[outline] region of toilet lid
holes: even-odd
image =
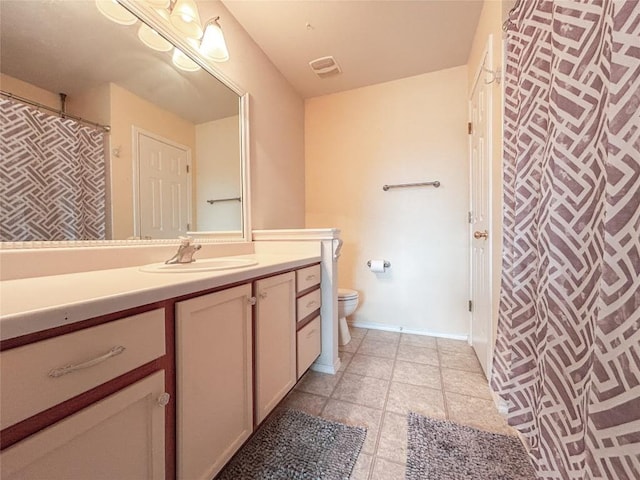
[[[338,298],[343,300],[348,299],[357,298],[358,296],[358,292],[354,290],[350,289],[346,289],[340,288],[338,290]]]

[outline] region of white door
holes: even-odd
[[[137,132],[138,174],[138,188],[136,216],[136,226],[140,226],[137,235],[144,239],[173,238],[186,234],[190,227],[189,223],[190,201],[190,152],[188,148],[161,139],[141,132]]]
[[[491,107],[491,84],[487,84],[485,69],[490,69],[490,58],[491,38],[489,38],[483,61],[475,83],[470,102],[470,150],[471,196],[470,224],[471,242],[471,342],[487,378],[490,372],[492,352],[491,271],[491,251],[489,238],[490,214],[490,187],[491,121],[490,117]]]

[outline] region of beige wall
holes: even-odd
[[[60,109],[61,104],[59,95],[31,84],[7,75],[0,73],[0,87],[3,91],[29,99],[43,104],[49,107],[57,110]]]
[[[192,153],[192,161],[195,157],[195,125],[137,96],[117,85],[111,83],[111,117],[110,121],[111,127],[110,143],[111,153],[110,157],[111,167],[112,192],[113,230],[115,240],[133,236],[133,172],[132,127],[134,126],[179,144],[189,147]]]
[[[68,112],[95,123],[100,123],[106,125],[110,123],[111,112],[110,99],[110,85],[107,83],[97,87],[83,91],[82,93],[67,97],[67,108]]]
[[[352,319],[359,322],[445,335],[464,336],[468,335],[469,319],[467,309],[469,274],[467,216],[468,204],[467,67],[455,68],[306,100],[305,132],[307,227],[335,227],[341,229],[345,244],[339,262],[339,286],[357,289],[361,294],[361,305]],[[441,180],[441,188],[425,187],[382,191],[383,184]],[[373,274],[366,266],[367,259],[388,259],[393,267],[385,274]]]
[[[303,228],[305,207],[304,180],[304,103],[302,99],[219,0],[198,2],[203,20],[219,15],[230,54],[229,62],[217,64],[217,68],[244,90],[250,93],[250,157],[252,227],[256,229]]]
[[[503,82],[493,82],[492,87],[492,130],[491,195],[491,215],[490,236],[492,256],[492,309],[494,340],[496,330],[501,276],[502,244],[502,135],[503,113]],[[503,62],[503,51],[502,26],[506,13],[515,4],[515,0],[485,0],[472,46],[468,61],[468,97],[470,98],[486,46],[488,37],[492,35],[492,44],[493,70],[504,71]]]
[[[239,134],[239,116],[234,116],[196,125],[196,153],[198,160],[196,182],[196,197],[195,204],[197,211],[195,229],[199,231],[238,231],[242,229],[241,220],[241,203],[237,201],[220,202],[212,204],[207,203],[207,199],[215,199],[241,197],[242,193],[239,148],[240,141]]]

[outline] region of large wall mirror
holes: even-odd
[[[93,0],[1,0],[0,5],[1,140],[0,177],[0,239],[4,242],[101,240],[155,241],[187,234],[201,238],[246,240],[248,232],[246,153],[247,95],[221,76],[170,29],[163,27],[161,17],[129,0],[120,2],[138,16],[134,25],[118,25],[101,14]],[[165,52],[151,49],[140,40],[139,31],[150,25],[172,43]],[[187,57],[175,59],[176,45]],[[64,115],[55,115],[50,110],[64,110]]]

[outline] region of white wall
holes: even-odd
[[[304,226],[305,197],[304,190],[304,101],[219,0],[197,0],[203,21],[219,15],[230,55],[229,62],[216,64],[217,68],[250,94],[250,107],[251,205],[252,225],[254,229],[299,228]]]
[[[467,67],[454,68],[307,100],[305,114],[306,228],[336,227],[340,229],[345,243],[339,265],[339,286],[357,289],[361,295],[361,305],[352,319],[358,322],[395,327],[435,334],[464,336],[468,335],[469,317],[467,310],[469,276],[467,212],[468,208]],[[441,188],[425,187],[382,191],[383,184],[418,182],[440,180]],[[367,259],[386,258],[393,267],[385,274],[374,274],[366,268]]]
[[[195,228],[199,231],[232,231],[241,230],[241,203],[237,201],[217,202],[210,205],[207,200],[214,199],[233,198],[241,196],[241,172],[239,168],[239,116],[233,116],[227,118],[196,125],[196,155],[197,159],[196,170],[196,193],[195,197],[197,216]]]

